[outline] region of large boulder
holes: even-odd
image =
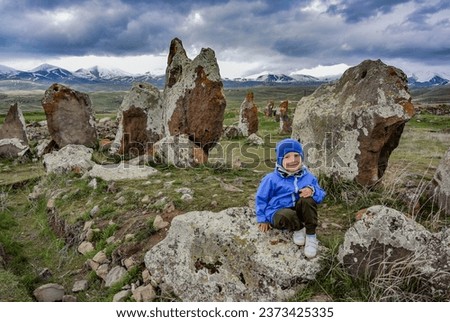
[[[348,180],[355,180],[360,184],[369,186],[379,181],[386,169],[391,152],[397,147],[406,122],[413,116],[415,112],[407,86],[407,76],[399,69],[387,65],[380,61],[366,60],[357,66],[348,69],[337,82],[321,86],[312,94],[301,99],[298,104],[294,116],[292,137],[301,141],[307,151],[309,167],[314,171]]]
[[[163,109],[160,91],[152,85],[147,83],[135,83],[132,87],[123,100],[118,113],[119,124],[116,136],[111,148],[109,152],[122,154],[141,155],[147,153],[154,143],[161,139],[164,133],[163,126]]]
[[[292,233],[273,229],[266,233],[260,232],[257,228],[255,211],[250,208],[232,208],[216,213],[205,211],[196,211],[177,216],[172,220],[171,227],[166,238],[145,254],[144,262],[151,275],[152,284],[158,286],[164,294],[172,294],[184,301],[285,301],[293,297],[303,283],[314,279],[320,268],[319,262],[320,256],[313,259],[306,259],[303,253],[303,248],[292,243]]]
[[[450,282],[450,228],[438,233],[432,233],[416,222],[399,211],[383,206],[372,206],[363,213],[361,220],[357,221],[345,234],[345,238],[338,255],[340,261],[353,277],[369,278],[373,281],[372,285],[380,285],[381,297],[392,300],[401,300],[403,295],[401,293],[409,287],[415,287],[420,290],[420,294],[414,294],[420,299],[450,299],[450,290],[448,286]]]
[[[190,140],[188,136],[184,134],[180,135],[170,136],[165,137],[153,145],[152,156],[155,161],[165,164],[173,165],[180,168],[189,168],[204,164],[208,161],[208,155],[200,147]]]
[[[57,151],[52,152],[44,155],[43,162],[45,168],[47,173],[65,174],[66,173],[85,173],[89,171],[95,164],[92,158],[93,151],[92,149],[82,145],[74,145],[70,144]]]
[[[17,103],[11,105],[9,110],[6,116],[3,124],[0,128],[0,158],[14,158],[23,156],[27,152],[29,151],[28,141],[24,116]]]
[[[166,72],[166,82],[164,92],[164,99],[166,136],[173,136],[181,134],[185,134],[207,153],[220,139],[222,132],[224,113],[226,105],[220,73],[214,51],[210,48],[202,49],[200,53],[194,60],[190,60],[187,56],[180,39],[174,38],[171,43]]]
[[[91,101],[88,95],[71,89],[63,85],[55,83],[47,89],[42,100],[42,105],[46,114],[48,130],[52,138],[60,148],[70,144],[80,145],[84,145],[88,147],[95,147],[97,144],[97,137],[96,124],[93,110],[91,105]]]

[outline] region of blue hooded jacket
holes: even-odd
[[[303,161],[303,150],[301,145],[298,141],[291,139],[284,139],[278,143],[276,149],[277,159],[277,163],[274,171],[268,174],[262,179],[257,191],[255,200],[257,221],[259,223],[269,223],[273,224],[273,217],[276,211],[282,208],[289,208],[294,207],[299,198],[299,190],[309,186],[313,191],[312,197],[317,204],[322,202],[326,194],[324,190],[319,186],[317,178],[303,165],[300,170],[295,173],[289,173],[281,166],[284,155],[290,152],[296,152],[300,154]]]

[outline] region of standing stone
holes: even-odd
[[[273,100],[269,100],[264,110],[264,114],[266,117],[270,117],[274,116],[274,102]]]
[[[49,133],[60,149],[68,144],[83,145],[90,147],[95,147],[97,143],[97,134],[94,113],[91,105],[91,101],[88,95],[71,89],[60,84],[55,83],[46,90],[42,103],[46,116]]]
[[[388,159],[392,151],[397,147],[406,122],[413,116],[415,112],[407,86],[407,76],[399,69],[386,65],[380,61],[366,60],[357,66],[347,70],[336,83],[321,86],[312,94],[301,99],[298,104],[294,116],[292,137],[300,140],[308,151],[308,163],[310,168],[334,177],[350,180],[354,180],[363,185],[369,186],[378,182],[383,175],[388,163]]]
[[[289,116],[288,113],[288,108],[289,104],[288,100],[284,100],[279,106],[280,120],[280,134],[291,134],[292,130],[292,121]]]
[[[171,42],[166,73],[166,82],[164,93],[166,136],[185,134],[207,153],[220,139],[222,132],[224,113],[226,105],[220,73],[214,52],[211,48],[202,49],[199,55],[192,61],[188,58],[180,40],[176,38]]]
[[[9,110],[5,118],[4,123],[0,129],[0,139],[7,138],[16,138],[28,145],[28,140],[26,130],[26,124],[25,119],[22,112],[17,103],[11,105]]]
[[[9,110],[6,116],[3,124],[0,129],[0,158],[4,157],[8,158],[21,156],[29,150],[28,141],[26,130],[26,125],[24,117],[17,103],[11,105]]]
[[[446,216],[450,215],[450,149],[448,149],[442,160],[439,164],[433,179],[434,189],[434,196],[438,203],[439,208]]]
[[[240,112],[239,125],[238,125],[242,135],[246,137],[257,132],[258,130],[258,110],[257,106],[254,102],[254,96],[253,92],[248,92],[245,98],[240,107]]]
[[[137,83],[132,86],[130,91],[124,98],[118,113],[119,125],[115,139],[110,150],[111,153],[128,154],[135,156],[147,153],[154,143],[161,139],[163,135],[163,112],[161,95],[158,89],[152,85],[147,83]]]

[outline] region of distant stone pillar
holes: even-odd
[[[279,129],[280,134],[291,134],[292,130],[292,121],[289,116],[288,113],[288,106],[289,104],[288,100],[282,101],[279,107],[280,119],[280,131]]]
[[[266,117],[270,117],[274,116],[274,109],[273,111],[274,106],[274,102],[273,100],[269,100],[264,110],[264,114]]]
[[[257,106],[254,102],[254,96],[253,92],[248,92],[244,100],[241,105],[240,109],[240,113],[239,124],[238,126],[243,136],[247,137],[248,136],[258,131],[258,110]]]
[[[83,145],[89,147],[95,147],[97,144],[97,134],[94,113],[91,105],[91,101],[88,95],[71,89],[60,84],[55,83],[46,90],[44,97],[41,102],[46,115],[48,129],[51,136],[59,148],[61,148],[69,144]]]

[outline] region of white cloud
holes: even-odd
[[[339,75],[346,71],[349,67],[352,67],[342,63],[340,64],[325,66],[321,65],[311,68],[306,68],[298,70],[290,74],[301,74],[308,75],[316,77],[322,77]]]

